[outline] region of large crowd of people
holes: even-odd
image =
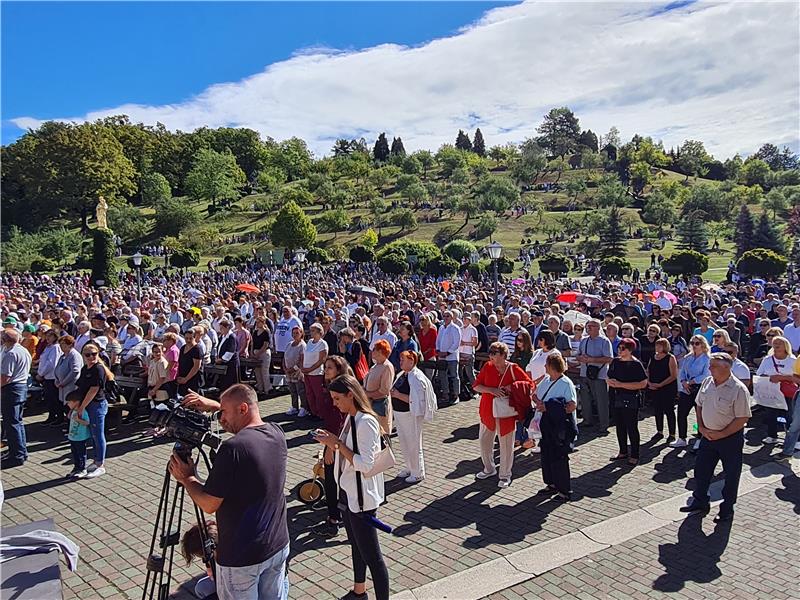
[[[124,273],[119,288],[93,288],[86,274],[3,274],[0,278],[0,313],[2,317],[2,408],[5,467],[23,465],[28,456],[22,410],[30,390],[40,390],[49,411],[47,425],[66,428],[76,461],[69,478],[93,478],[106,474],[104,421],[115,377],[135,375],[146,378],[146,395],[153,403],[178,396],[203,408],[209,403],[202,395],[209,366],[224,367],[213,383],[223,397],[228,389],[249,412],[256,393],[264,397],[280,388],[292,396],[287,418],[302,420],[323,446],[327,518],[314,534],[334,538],[344,526],[353,549],[354,587],[346,598],[365,598],[366,569],[370,570],[377,598],[388,598],[388,576],[374,525],[353,515],[374,515],[384,498],[383,438],[396,434],[403,458],[398,475],[411,485],[426,480],[423,431],[438,410],[468,400],[478,404],[480,470],[474,477],[509,487],[515,454],[528,449],[541,455],[542,492],[564,503],[572,500],[569,460],[581,433],[606,436],[613,425],[620,448],[610,459],[635,468],[640,456],[639,424],[643,406],[652,410],[657,431],[652,441],[696,454],[697,488],[686,512],[708,512],[707,487],[719,460],[727,478],[718,521],[732,520],[742,462],[745,426],[764,427],[763,445],[781,445],[775,459],[788,461],[800,447],[800,405],[797,401],[800,367],[800,287],[781,282],[745,281],[720,284],[657,275],[633,280],[523,278],[503,281],[495,299],[492,282],[464,275],[447,279],[418,275],[386,276],[373,264],[267,266],[251,261],[236,268],[187,273],[157,269],[144,273],[141,282]],[[254,380],[253,396],[239,388],[244,380]],[[94,461],[86,467],[86,445],[91,440]],[[221,490],[222,480],[215,478],[205,489]],[[690,432],[689,417],[694,408],[697,426]],[[272,545],[284,553],[283,536]],[[757,404],[761,418],[749,418]],[[175,476],[190,477],[177,466]]]

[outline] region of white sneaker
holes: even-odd
[[[511,479],[509,478],[506,479],[502,478],[498,480],[498,487],[501,488],[507,488],[509,487],[511,483]]]
[[[96,468],[88,473],[85,477],[86,479],[90,479],[99,477],[105,474],[107,470],[103,467],[96,467]]]
[[[475,479],[480,480],[485,480],[494,476],[497,474],[497,470],[495,468],[494,470],[488,473],[487,473],[483,471],[480,472],[475,475]]]
[[[533,447],[531,450],[532,453],[541,453],[541,449],[540,446],[536,445],[538,446]]]
[[[406,478],[410,476],[411,472],[405,469],[400,471],[397,475],[398,478]]]
[[[669,446],[669,447],[674,448],[682,448],[687,446],[688,445],[686,441],[686,440],[679,438],[672,442]]]
[[[777,444],[780,440],[777,438],[775,438],[767,436],[762,441],[763,444]]]
[[[300,417],[305,417],[309,415],[310,414],[306,409],[302,408],[298,411],[297,416]]]
[[[287,410],[285,414],[291,416],[297,415],[298,413],[298,409],[293,407],[288,410]]]
[[[412,475],[413,476],[409,476],[403,480],[407,483],[412,484],[422,481],[425,477],[416,477]]]

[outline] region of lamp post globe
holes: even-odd
[[[305,296],[304,290],[303,275],[303,265],[306,259],[307,251],[303,248],[298,248],[294,250],[294,257],[296,261],[299,265],[299,282],[301,301]]]
[[[137,300],[140,300],[142,295],[141,290],[141,267],[143,256],[137,249],[137,252],[131,257],[137,272],[137,286],[138,296]]]
[[[498,261],[502,254],[503,246],[495,241],[487,246],[486,248],[493,265],[494,302],[494,306],[498,306],[498,299],[499,295],[498,286]]]

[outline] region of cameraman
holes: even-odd
[[[287,600],[289,584],[286,568],[289,551],[289,539],[284,491],[287,461],[287,444],[282,430],[277,425],[262,422],[258,409],[256,393],[251,387],[236,383],[221,394],[220,403],[191,392],[184,398],[183,405],[203,411],[221,411],[219,421],[226,431],[235,434],[221,445],[205,485],[198,480],[193,464],[186,463],[176,453],[170,458],[169,469],[174,478],[184,486],[192,499],[205,513],[216,514],[219,536],[216,552],[217,568],[215,582],[220,600]]]

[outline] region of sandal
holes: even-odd
[[[525,449],[530,449],[535,447],[536,445],[535,441],[531,439],[526,439],[522,444],[522,448]]]
[[[639,461],[639,459],[633,458],[629,458],[628,460],[628,464],[632,466],[634,466],[638,465]]]
[[[609,458],[610,461],[624,460],[629,458],[627,454],[619,454],[615,456]]]

